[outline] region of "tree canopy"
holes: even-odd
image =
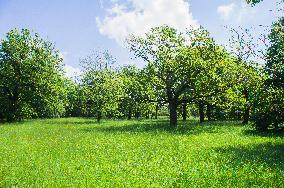
[[[20,30],[12,29],[0,43],[0,119],[10,121],[20,120],[29,118],[68,117],[95,117],[99,122],[104,118],[157,118],[161,115],[170,117],[170,126],[176,128],[179,115],[185,121],[188,115],[199,116],[200,122],[222,119],[243,119],[244,124],[252,120],[256,127],[266,129],[270,126],[278,127],[283,121],[283,71],[283,17],[272,25],[270,33],[268,37],[269,43],[265,57],[265,65],[260,65],[255,62],[254,52],[256,45],[247,30],[231,30],[230,49],[217,44],[207,31],[202,27],[190,28],[185,32],[180,32],[174,28],[166,25],[153,28],[142,36],[130,36],[127,40],[127,47],[136,57],[145,60],[146,64],[142,69],[135,66],[117,66],[116,59],[107,51],[95,51],[90,55],[80,60],[82,74],[74,80],[64,76],[61,54],[55,48],[53,44],[41,38],[38,34],[31,32],[27,29]]]
[[[10,121],[26,118],[37,117],[58,117],[64,114],[65,96],[63,72],[61,62],[62,60],[58,51],[55,50],[51,42],[44,41],[37,33],[31,33],[27,28],[20,31],[15,29],[10,31],[2,41],[0,45],[0,100],[1,98],[0,112],[4,118]]]

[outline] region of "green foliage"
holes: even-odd
[[[107,52],[98,52],[82,60],[81,62],[84,68],[81,82],[82,80],[81,88],[85,97],[83,98],[83,102],[85,106],[84,112],[86,116],[91,117],[97,117],[98,122],[103,116],[110,117],[115,117],[116,115],[120,99],[123,94],[122,86],[122,82],[115,70],[111,69],[112,64],[113,65],[114,61],[113,57]]]
[[[180,125],[178,129],[169,128],[166,121],[104,121],[100,124],[91,119],[72,119],[34,120],[21,123],[7,124],[0,126],[0,159],[0,187],[282,187],[284,179],[283,164],[284,150],[283,133],[263,133],[257,132],[248,127],[241,126],[239,122],[219,122],[199,124],[194,119]]]
[[[284,18],[281,18],[280,20],[272,25],[271,33],[269,34],[270,46],[267,52],[267,62],[265,66],[266,79],[259,91],[258,95],[254,98],[255,102],[256,110],[254,116],[254,120],[255,124],[258,129],[267,129],[271,125],[277,127],[284,122],[284,60]]]
[[[78,84],[71,80],[67,79],[66,80],[65,85],[64,87],[66,91],[67,101],[65,108],[66,110],[65,116],[68,117],[81,117],[83,116],[83,112],[82,110],[84,109],[83,104],[84,99],[83,96],[83,88]]]
[[[256,50],[257,52],[255,41],[256,43],[256,37],[251,33],[249,29],[244,29],[240,27],[238,29],[230,28],[231,36],[229,43],[230,52],[234,57],[236,65],[236,69],[231,72],[234,78],[232,84],[235,84],[231,88],[231,92],[235,94],[236,98],[231,98],[231,103],[233,103],[233,107],[239,106],[238,110],[242,111],[241,115],[243,120],[243,124],[248,124],[251,116],[251,110],[253,101],[253,97],[255,93],[260,85],[262,78],[260,67],[256,62]]]
[[[254,5],[264,0],[246,0],[246,2],[252,5]]]
[[[11,30],[1,42],[0,47],[0,115],[9,121],[17,120],[25,118],[48,117],[58,117],[64,114],[64,103],[66,98],[65,94],[63,74],[61,62],[62,60],[52,44],[41,39],[38,34],[34,34],[26,29],[20,31],[16,30]]]
[[[252,5],[253,6],[263,1],[264,0],[246,0],[247,3]],[[279,0],[279,2],[284,2],[283,0]]]
[[[134,114],[137,119],[142,113],[149,119],[149,115],[153,113],[154,107],[154,103],[150,99],[155,99],[156,95],[153,84],[153,81],[150,76],[148,76],[144,69],[139,69],[134,66],[123,66],[119,72],[119,75],[123,83],[123,90],[124,95],[120,103],[120,110],[125,117],[131,119]]]
[[[188,30],[186,34],[179,32],[175,29],[165,25],[163,26],[154,28],[146,34],[146,37],[139,37],[133,36],[128,39],[128,47],[135,55],[137,57],[141,58],[148,63],[146,69],[154,81],[156,90],[160,90],[156,96],[163,102],[168,104],[170,113],[170,123],[173,127],[177,125],[177,106],[185,102],[190,102],[204,99],[205,98],[222,91],[223,88],[220,77],[226,76],[221,73],[224,66],[224,61],[228,63],[229,61],[223,60],[227,57],[224,49],[216,45],[213,39],[210,37],[208,32],[202,28]],[[219,63],[219,62],[223,62],[223,66]]]
[[[269,127],[277,128],[281,125],[280,124],[284,122],[284,110],[283,112],[284,106],[284,99],[283,90],[275,89],[272,88],[268,86],[264,87],[265,88],[261,88],[258,92],[258,95],[254,97],[255,103],[255,107],[253,115],[253,121],[257,129],[261,130],[265,130]]]
[[[270,46],[268,49],[267,55],[268,59],[267,60],[266,69],[268,73],[270,76],[268,80],[269,84],[270,84],[274,87],[284,90],[284,18],[283,16],[280,20],[272,25],[271,33],[269,34]]]

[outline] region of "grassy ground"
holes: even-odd
[[[24,187],[150,187],[284,187],[284,133],[259,133],[248,127],[243,127],[237,122],[221,122],[207,123],[200,125],[194,120],[184,123],[176,130],[168,129],[166,121],[108,121],[97,124],[95,120],[70,118],[70,119],[38,120],[27,121],[22,123],[0,125],[0,187],[9,187],[13,186]]]

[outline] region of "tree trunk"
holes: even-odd
[[[248,107],[250,106],[246,107],[244,114],[244,118],[242,123],[244,124],[248,124],[249,120],[250,112],[250,107]]]
[[[101,111],[98,111],[97,114],[97,122],[100,123],[102,116]]]
[[[0,121],[4,119],[4,114],[3,116],[2,112],[0,112]]]
[[[10,102],[8,111],[7,120],[9,122],[11,122],[22,119],[20,118],[19,109],[19,97],[18,86],[15,86],[14,92],[13,93],[13,97],[11,94],[9,98],[10,100]]]
[[[149,111],[146,111],[146,119],[149,119],[150,118],[149,113]]]
[[[182,105],[182,113],[183,121],[186,121],[187,117],[187,104],[185,101]]]
[[[206,114],[209,122],[210,121],[212,120],[211,113],[211,108],[212,108],[211,104],[208,103],[207,106]]]
[[[249,120],[250,112],[250,107],[248,103],[249,98],[248,91],[247,89],[244,89],[244,97],[246,101],[245,109],[243,118],[243,122],[241,123],[246,124],[248,124]]]
[[[203,123],[205,119],[204,108],[204,103],[203,102],[199,102],[199,109],[200,123]]]
[[[126,119],[130,120],[132,117],[132,110],[133,109],[129,108],[128,113],[128,118]]]
[[[155,112],[155,119],[158,119],[158,114],[159,106],[157,102]]]
[[[139,119],[140,113],[141,112],[137,111],[135,113],[135,118],[138,119]]]
[[[170,126],[174,128],[178,127],[177,126],[177,108],[178,104],[177,106],[177,101],[170,101],[169,103],[170,119]]]

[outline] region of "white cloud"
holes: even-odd
[[[220,15],[223,20],[232,22],[232,21],[239,25],[245,23],[243,22],[248,22],[254,19],[254,15],[256,14],[256,10],[245,3],[239,4],[241,5],[237,5],[234,3],[230,3],[232,4],[222,5],[218,6],[217,11],[218,15],[219,13]]]
[[[101,10],[102,9],[104,8],[104,4],[103,0],[99,0]]]
[[[68,78],[73,78],[80,75],[81,74],[81,70],[78,68],[76,68],[70,65],[65,64],[64,66],[64,70],[65,74]]]
[[[63,68],[65,75],[69,78],[73,78],[79,76],[81,74],[81,70],[78,68],[76,68],[70,65],[66,64],[68,52],[59,52],[59,57],[63,59]]]
[[[237,20],[236,21],[240,24],[246,21],[250,21],[250,20],[254,19],[254,17],[256,13],[256,9],[255,9],[251,7],[245,3],[242,3],[241,6],[240,6],[236,16]]]
[[[236,7],[235,3],[230,3],[232,4],[224,5],[220,5],[217,9],[218,14],[222,15],[221,16],[224,20],[228,20],[231,16],[234,11],[237,7]]]
[[[116,40],[119,44],[123,44],[123,40],[131,34],[142,35],[148,31],[153,27],[159,26],[165,24],[176,28],[182,31],[192,26],[194,27],[198,26],[198,22],[194,19],[190,10],[190,6],[188,2],[184,0],[128,0],[128,5],[114,1],[115,2],[111,8],[107,10],[106,14],[104,18],[96,18],[97,23],[100,33],[112,39]]]

